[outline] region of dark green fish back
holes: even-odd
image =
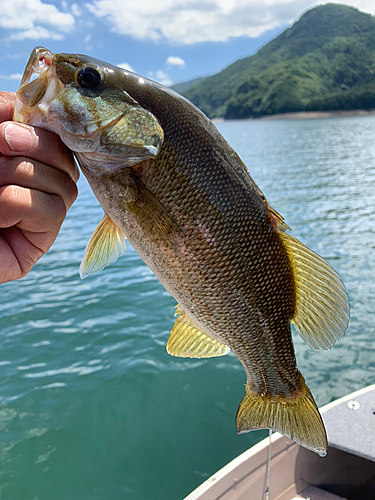
[[[98,271],[115,260],[125,250],[125,236],[165,287],[178,300],[177,317],[166,350],[173,355],[187,357],[211,357],[225,354],[229,347],[242,363],[247,375],[246,393],[237,411],[236,424],[238,433],[264,427],[280,431],[302,445],[323,455],[326,451],[327,441],[323,423],[312,395],[297,368],[290,326],[292,321],[303,339],[313,348],[330,348],[344,333],[350,316],[347,295],[340,278],[324,260],[285,232],[288,228],[278,213],[271,207],[239,158],[208,119],[193,105],[171,90],[131,73],[86,56],[51,53],[45,49],[36,49],[28,64],[18,97],[24,104],[17,116],[25,123],[31,122],[54,131],[59,130],[63,140],[75,153],[81,167],[106,214],[90,240],[80,269],[82,276]],[[78,82],[88,74],[97,76],[94,89]],[[29,70],[39,65],[43,73],[35,82],[30,81]],[[40,110],[36,104],[41,98],[44,105]],[[50,114],[44,116],[46,105]]]
[[[289,325],[295,310],[295,292],[292,271],[288,257],[274,224],[273,218],[240,160],[211,123],[197,110],[194,117],[191,106],[182,99],[167,95],[162,109],[155,104],[151,110],[161,123],[165,135],[164,144],[157,158],[139,174],[140,181],[161,203],[176,221],[183,233],[183,242],[174,248],[174,282],[170,286],[178,293],[173,295],[208,333],[222,340],[238,356],[250,377],[252,386],[257,392],[291,394],[300,386]],[[155,237],[150,226],[149,239]],[[142,99],[138,94],[135,99]]]

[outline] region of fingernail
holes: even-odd
[[[6,125],[4,133],[5,139],[10,148],[15,152],[21,152],[29,150],[34,145],[35,139],[35,135],[32,129],[29,127],[12,123]]]

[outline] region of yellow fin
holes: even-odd
[[[297,394],[290,398],[279,396],[262,396],[251,391],[248,383],[246,387],[246,393],[239,406],[236,417],[236,426],[238,434],[257,429],[269,428],[284,435],[304,447],[317,453],[322,456],[326,455],[327,451],[327,437],[324,425],[320,414],[314,399],[301,374],[300,375],[302,384],[300,389]]]
[[[274,221],[278,230],[282,232],[284,232],[287,230],[291,230],[287,224],[286,224],[284,219],[268,202],[264,197],[264,202],[266,203],[268,210]]]
[[[196,328],[187,317],[183,310],[176,306],[178,317],[172,330],[172,331],[166,347],[169,354],[177,357],[206,358],[221,356],[226,354],[229,352],[229,348],[205,333],[203,333]]]
[[[296,311],[292,320],[298,333],[309,346],[316,349],[329,349],[345,332],[349,319],[349,305],[347,293],[339,275],[330,266],[324,259],[306,247],[300,242],[286,233],[278,233],[283,242],[291,262],[294,275],[296,290]]]
[[[116,179],[120,186],[126,188],[129,193],[130,189],[134,199],[125,203],[126,208],[149,234],[149,237],[159,243],[161,235],[163,240],[170,241],[179,238],[184,238],[184,233],[176,221],[168,210],[152,192],[146,188],[136,176],[131,174],[131,172],[127,173],[128,177],[125,178],[126,171],[121,179]]]
[[[105,214],[92,235],[86,247],[85,253],[80,266],[79,272],[82,279],[89,275],[99,271],[108,265],[113,263],[126,251],[125,236],[121,229],[117,226],[107,214]]]

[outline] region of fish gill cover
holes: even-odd
[[[57,132],[72,151],[104,211],[104,215],[88,244],[80,270],[83,278],[114,262],[125,249],[125,237],[178,303],[178,316],[167,345],[168,352],[174,356],[200,358],[222,356],[230,349],[240,361],[247,376],[246,392],[237,412],[236,429],[240,433],[259,428],[269,428],[282,433],[303,446],[325,456],[327,448],[327,436],[316,403],[297,366],[291,331],[291,321],[303,339],[314,349],[329,349],[345,332],[349,317],[349,305],[345,288],[339,276],[324,260],[286,232],[288,228],[281,215],[271,207],[239,157],[203,113],[175,92],[140,76],[91,57],[77,54],[55,54],[39,46],[32,52],[17,94],[15,119]]]

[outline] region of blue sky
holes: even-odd
[[[215,73],[236,60],[250,55],[292,23],[306,10],[322,2],[314,0],[95,0],[91,1],[49,0],[4,0],[1,7],[0,28],[0,89],[13,91],[18,88],[20,77],[33,46],[41,45],[54,52],[84,53],[130,69],[141,75],[168,85]],[[337,2],[355,6],[361,10],[375,15],[375,0],[342,0]]]

